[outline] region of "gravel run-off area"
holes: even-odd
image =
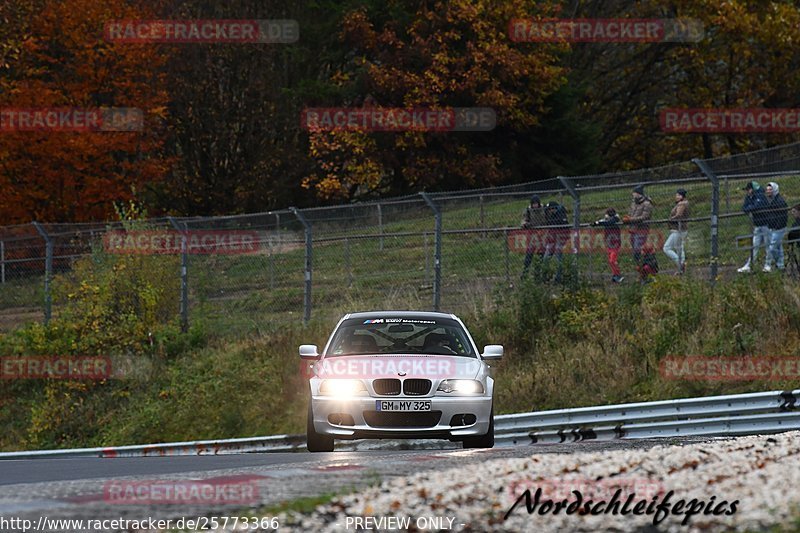
[[[800,530],[800,431],[775,435],[751,436],[684,445],[665,445],[652,448],[569,454],[532,454],[525,458],[491,459],[464,467],[391,478],[374,487],[336,499],[308,514],[289,513],[281,516],[282,529],[316,531],[398,530],[479,531],[759,531],[767,529],[793,531]],[[525,490],[529,490],[531,507],[527,507]],[[589,513],[583,512],[589,499]]]

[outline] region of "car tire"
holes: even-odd
[[[320,434],[315,430],[313,420],[313,414],[311,404],[311,400],[309,399],[308,415],[307,420],[307,448],[309,452],[332,452],[334,449],[334,438],[329,436]]]
[[[489,428],[486,434],[475,437],[468,437],[464,439],[462,445],[464,449],[493,448],[494,444],[494,424],[493,405],[490,414],[490,421]]]

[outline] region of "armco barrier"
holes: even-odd
[[[572,442],[592,440],[635,439],[698,436],[735,436],[774,433],[800,429],[800,410],[796,405],[800,394],[799,390],[717,396],[556,410],[495,416],[495,443],[501,446]],[[275,436],[95,448],[10,452],[0,453],[0,459],[64,458],[69,457],[131,457],[226,454],[276,452],[295,452],[305,450],[305,435],[279,435]],[[391,444],[384,441],[379,449],[396,448],[409,449],[436,448],[447,442],[418,440],[402,443],[393,440]],[[344,450],[377,449],[374,445],[348,441],[337,441],[336,448]]]
[[[102,457],[106,458],[123,457],[147,457],[189,455],[208,455],[231,454],[261,452],[285,452],[298,451],[305,448],[305,435],[279,435],[278,436],[258,437],[217,440],[194,441],[111,447],[85,448],[75,449],[8,452],[0,453],[0,459],[62,458],[91,457]]]
[[[499,416],[495,418],[496,444],[510,445],[591,440],[658,438],[676,436],[726,436],[771,433],[800,429],[800,410],[795,409],[800,390],[717,396],[558,410]]]

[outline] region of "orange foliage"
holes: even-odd
[[[501,183],[508,178],[508,170],[498,147],[511,147],[513,136],[539,124],[541,116],[546,112],[544,100],[564,83],[564,70],[558,64],[558,53],[564,46],[518,44],[509,40],[507,33],[509,19],[533,15],[518,2],[498,2],[487,0],[450,0],[423,4],[407,17],[393,17],[381,26],[374,21],[375,14],[363,9],[348,12],[343,21],[342,40],[351,53],[349,62],[332,75],[332,81],[342,86],[352,85],[369,94],[370,105],[404,108],[493,107],[497,116],[497,131],[488,133],[432,132],[373,133],[338,131],[311,131],[310,136],[310,154],[317,168],[302,183],[307,188],[313,188],[321,198],[351,199],[367,194],[404,192],[409,190],[475,187]],[[535,8],[538,14],[551,15],[558,10],[555,2],[541,2]]]
[[[103,29],[106,22],[119,19],[147,18],[150,14],[141,2],[135,9],[122,0],[99,2],[95,0],[41,0],[42,6],[27,23],[29,32],[12,67],[13,75],[0,95],[0,108],[73,108],[128,107],[141,109],[144,114],[144,129],[139,132],[85,132],[29,131],[0,132],[0,224],[23,223],[33,219],[41,221],[83,221],[107,218],[113,215],[113,202],[133,198],[136,191],[162,178],[168,170],[168,163],[160,155],[162,133],[160,123],[167,101],[161,69],[165,62],[162,50],[152,45],[108,43],[104,40]]]

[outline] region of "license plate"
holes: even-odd
[[[376,411],[395,411],[406,412],[427,411],[431,411],[431,401],[397,400],[376,400]]]

